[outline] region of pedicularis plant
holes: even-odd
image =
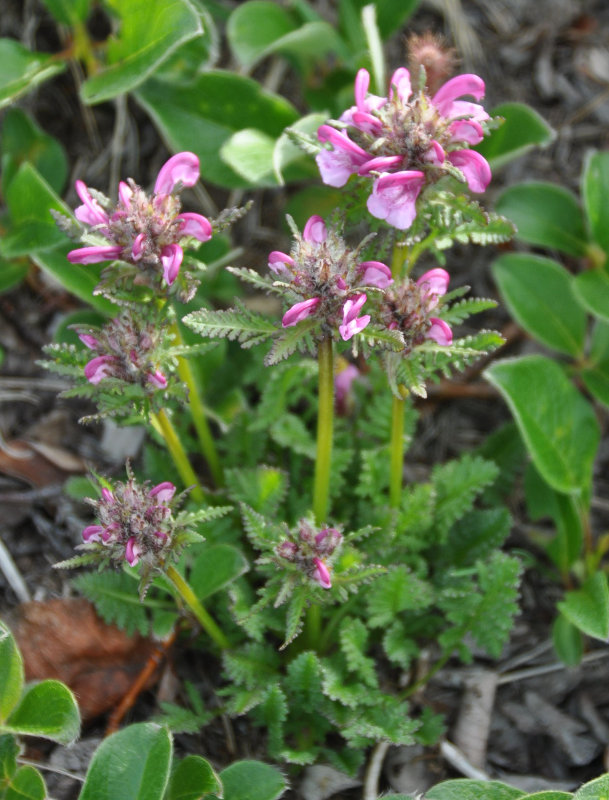
[[[161,168],[151,193],[131,178],[120,181],[111,199],[79,179],[75,186],[80,202],[73,215],[59,198],[65,179],[61,149],[17,108],[8,113],[3,133],[3,192],[8,210],[2,247],[11,286],[23,276],[25,255],[95,309],[96,315],[70,320],[47,350],[47,366],[73,381],[64,395],[86,398],[94,409],[84,421],[112,418],[120,425],[144,424],[151,434],[140,463],[128,464],[122,480],[95,475],[85,493],[93,513],[84,526],[78,555],[59,566],[97,565],[73,581],[105,618],[129,629],[166,637],[189,624],[201,630],[200,646],[221,658],[220,710],[264,727],[269,757],[298,765],[323,760],[354,774],[370,744],[434,743],[443,731],[442,718],[424,706],[419,690],[453,655],[469,662],[473,646],[497,657],[516,613],[520,563],[500,549],[510,530],[510,517],[489,489],[505,478],[497,464],[474,452],[429,468],[425,481],[404,485],[404,458],[417,421],[412,398],[425,399],[427,383],[462,369],[502,344],[496,331],[457,328],[472,315],[495,307],[493,300],[466,297],[468,287],[449,288],[452,245],[505,243],[515,232],[511,222],[473,200],[491,181],[491,165],[552,137],[548,127],[527,108],[512,103],[491,116],[481,103],[485,82],[472,73],[451,77],[452,55],[433,37],[412,37],[408,64],[385,79],[382,44],[412,10],[415,3],[362,5],[355,0],[341,0],[336,31],[302,0],[290,12],[273,3],[250,0],[233,11],[226,24],[228,44],[244,71],[270,55],[287,58],[302,81],[311,112],[301,119],[292,104],[244,76],[217,69],[219,5],[200,2],[105,3],[120,22],[115,36],[93,47],[85,25],[90,3],[46,1],[69,43],[68,51],[46,59],[7,40],[0,43],[15,75],[0,85],[0,102],[8,102],[76,59],[87,74],[79,90],[84,105],[116,97],[119,117],[130,91],[175,153]],[[80,797],[124,797],[101,779],[115,759],[126,776],[124,753],[138,751],[163,762],[162,775],[142,772],[131,798],[195,798],[224,791],[228,800],[245,784],[254,800],[274,800],[285,788],[279,775],[260,764],[234,765],[217,776],[203,759],[171,765],[171,730],[195,730],[213,717],[190,686],[191,710],[167,706],[159,720],[126,729],[99,747]],[[219,212],[198,179],[240,192],[320,176],[323,181],[296,194],[287,221],[292,244],[268,254],[267,264],[225,268],[236,256],[224,232],[248,211],[247,205]],[[320,57],[338,55],[341,67],[312,89]],[[6,780],[16,780],[15,744],[8,743],[3,754]],[[257,312],[252,293],[269,295],[269,316]],[[181,209],[194,196],[204,199],[206,215]],[[432,789],[431,798],[458,797],[459,786]],[[488,798],[509,796],[499,784],[489,784]],[[3,708],[9,724],[18,689]]]

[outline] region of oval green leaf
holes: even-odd
[[[576,257],[583,257],[586,253],[588,241],[582,212],[576,196],[562,187],[546,182],[529,182],[510,187],[499,196],[496,205],[497,212],[507,217],[514,222],[517,228],[516,238],[527,243],[557,250]]]
[[[43,0],[44,4],[51,13],[57,22],[67,26],[72,26],[76,23],[81,23],[86,20],[90,9],[90,0]]]
[[[17,705],[22,693],[24,682],[23,662],[12,634],[6,625],[0,621],[0,722],[3,722]]]
[[[609,796],[609,774],[606,774],[599,778],[583,785],[574,795],[573,800],[606,800]]]
[[[510,408],[535,465],[545,480],[560,493],[578,493],[590,484],[593,463],[600,439],[599,425],[593,410],[567,378],[558,364],[542,356],[527,356],[521,358],[505,360],[494,365],[485,372],[486,378],[499,389]]]
[[[574,625],[563,615],[559,614],[554,622],[552,630],[552,638],[554,649],[558,657],[566,666],[573,667],[577,666],[581,661],[583,654],[583,642],[582,635],[579,629]]]
[[[14,39],[4,38],[0,40],[0,63],[2,67],[0,74],[0,108],[4,107],[21,95],[26,93],[65,69],[66,64],[55,57],[42,53],[29,51]]]
[[[567,592],[564,601],[557,603],[558,610],[575,626],[584,633],[594,638],[606,641],[609,636],[609,591],[606,574],[597,572],[583,584],[581,589]]]
[[[609,408],[609,324],[597,320],[593,330],[590,350],[585,367],[579,373],[586,387],[594,396],[598,400]]]
[[[270,0],[250,0],[236,8],[229,18],[226,31],[229,44],[234,56],[240,64],[248,69],[264,56],[267,50],[274,42],[295,29],[297,25],[285,9]]]
[[[298,116],[296,110],[285,100],[277,95],[264,91],[256,81],[229,72],[217,70],[205,73],[186,86],[174,87],[168,93],[166,84],[152,79],[137,90],[136,97],[154,121],[173,151],[189,150],[195,152],[201,159],[201,176],[206,180],[228,188],[246,188],[251,184],[221,158],[220,152],[225,144],[237,132],[254,129],[275,140]]]
[[[2,192],[6,194],[9,184],[23,162],[29,161],[56,193],[61,193],[64,189],[68,171],[67,160],[64,150],[58,141],[41,130],[21,109],[13,108],[6,112],[3,123],[1,140],[2,160]]]
[[[248,564],[243,554],[236,548],[229,545],[219,544],[204,547],[197,556],[190,575],[190,585],[200,601],[224,587],[248,570]]]
[[[277,185],[277,181],[273,173],[273,156],[276,140],[259,130],[247,128],[237,132],[227,140],[220,150],[220,156],[227,165],[250,184],[257,187]]]
[[[576,301],[571,274],[558,263],[546,258],[529,254],[507,254],[502,256],[493,264],[492,271],[495,279],[512,315],[526,331],[546,345],[563,353],[577,357],[583,354],[587,319],[585,312]]]
[[[97,74],[89,78],[81,87],[81,99],[88,104],[95,104],[132,90],[143,82],[182,44],[203,34],[200,18],[188,0],[128,0],[105,0],[121,22],[118,36],[107,41],[107,66]]]
[[[6,787],[2,800],[44,800],[47,796],[46,787],[41,774],[33,767],[28,764],[19,768]]]
[[[18,706],[14,709],[3,727],[5,731],[20,735],[24,734],[42,737],[64,744],[68,744],[76,740],[80,732],[80,716],[76,699],[68,687],[56,680],[46,680],[27,688]]]
[[[514,800],[525,797],[526,792],[496,781],[483,781],[468,779],[453,779],[441,783],[435,786],[426,793],[427,800]]]
[[[256,761],[246,760],[237,762],[224,769],[220,774],[220,779],[224,789],[224,800],[275,800],[282,795],[287,787],[286,780],[278,770],[266,764]]]
[[[491,116],[503,117],[505,121],[500,127],[496,129],[475,148],[488,160],[495,169],[522,155],[534,146],[546,146],[554,140],[556,134],[544,119],[532,108],[524,104],[515,102],[502,104],[491,111]]]
[[[222,797],[222,785],[219,778],[208,761],[198,755],[188,755],[176,765],[172,773],[166,800],[196,800],[208,794],[212,794]]]
[[[583,307],[598,318],[609,323],[609,276],[606,272],[596,269],[583,272],[576,276],[573,286],[575,294]]]
[[[591,236],[598,245],[602,248],[609,259],[609,204],[607,200],[607,193],[609,185],[609,152],[593,152],[587,157],[582,176],[582,197]]]
[[[130,726],[105,739],[96,751],[90,764],[79,800],[117,800],[117,798],[127,798],[131,800],[161,800],[168,785],[172,751],[172,739],[167,729],[152,723],[139,723]]]

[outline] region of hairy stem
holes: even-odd
[[[318,353],[319,375],[319,403],[317,433],[317,442],[313,498],[313,510],[317,524],[321,524],[327,520],[329,504],[329,496],[333,432],[334,396],[333,351],[332,339],[328,337],[320,341]]]
[[[179,437],[164,409],[162,409],[157,413],[151,413],[150,417],[152,425],[163,438],[166,444],[177,469],[186,487],[193,487],[191,494],[194,500],[198,503],[203,503],[205,500],[205,496],[191,465],[185,450]]]
[[[204,630],[217,645],[222,650],[230,649],[230,643],[226,636],[203,606],[194,593],[190,586],[176,569],[171,565],[165,567],[165,573],[185,603],[192,612]]]

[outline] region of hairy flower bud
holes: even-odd
[[[338,529],[329,527],[318,529],[307,519],[303,519],[299,523],[297,528],[291,538],[282,540],[275,548],[275,553],[279,558],[296,565],[303,575],[317,583],[324,588],[331,588],[331,567],[329,562],[342,543],[343,537]]]

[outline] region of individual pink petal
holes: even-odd
[[[282,321],[282,327],[288,327],[296,325],[299,322],[312,315],[321,301],[320,298],[313,298],[297,303],[290,308],[284,315]]]
[[[345,342],[361,331],[370,323],[370,315],[365,315],[359,318],[358,315],[367,298],[366,294],[362,293],[346,300],[343,306],[343,323],[339,327],[339,333]]]
[[[323,218],[318,215],[314,215],[310,217],[305,225],[303,232],[303,239],[306,241],[319,244],[325,241],[327,236],[327,229]]]
[[[104,487],[101,490],[102,499],[108,504],[113,504],[115,500],[114,496],[111,490]]]
[[[165,543],[168,539],[169,538],[167,534],[161,531],[154,531],[154,536],[155,536],[163,542],[161,543]]]
[[[122,181],[119,182],[118,191],[119,200],[125,210],[129,210],[131,203],[131,199],[133,195],[133,191],[129,185]]]
[[[409,70],[403,67],[401,67],[394,72],[390,81],[389,97],[393,100],[394,92],[394,88],[403,103],[407,103],[412,93],[412,88]]]
[[[136,540],[133,536],[128,539],[125,550],[125,557],[127,561],[130,566],[135,566],[139,562],[142,550],[140,545],[139,545]]]
[[[370,82],[370,77],[369,73],[365,68],[361,68],[358,72],[355,79],[354,93],[357,110],[365,110],[365,100],[368,90]]]
[[[441,268],[434,268],[423,274],[416,282],[418,286],[422,288],[422,295],[426,298],[435,296],[436,298],[442,296],[447,292],[450,276],[448,272]]]
[[[183,258],[183,250],[178,244],[172,244],[164,247],[161,252],[161,261],[163,269],[163,277],[168,286],[171,286],[177,277]]]
[[[414,170],[381,175],[373,184],[373,191],[367,201],[367,207],[371,214],[380,219],[384,219],[391,225],[401,230],[409,228],[416,216],[416,200],[425,182],[424,173]]]
[[[213,231],[212,226],[208,219],[202,215],[191,212],[185,212],[175,218],[180,221],[180,233],[183,235],[191,236],[202,242],[208,241],[212,236]]]
[[[167,379],[164,375],[160,370],[157,370],[153,373],[147,373],[147,381],[156,388],[161,389],[165,389],[167,386]]]
[[[356,75],[354,92],[356,105],[348,109],[340,116],[339,120],[350,124],[354,124],[354,116],[357,112],[369,114],[371,111],[376,110],[386,103],[386,98],[374,95],[367,95],[370,81],[370,77],[368,71],[362,67]]]
[[[156,498],[159,503],[165,504],[171,501],[176,491],[176,487],[170,481],[165,481],[153,487],[149,492],[149,496],[152,498]]]
[[[95,385],[105,378],[113,376],[116,360],[116,356],[103,355],[95,358],[90,361],[85,365],[84,370],[85,376],[89,382]]]
[[[81,341],[90,349],[94,350],[98,348],[100,343],[97,338],[92,335],[88,334],[79,334],[78,336]]]
[[[75,215],[78,220],[89,225],[94,226],[106,224],[109,222],[109,217],[96,200],[93,199],[83,181],[77,179],[75,186],[77,193],[83,204],[75,209]]]
[[[391,274],[391,270],[388,266],[381,262],[375,261],[366,261],[359,264],[359,270],[363,273],[361,277],[360,282],[365,285],[372,286],[382,289],[386,288],[394,282]]]
[[[398,154],[394,156],[383,156],[373,158],[367,161],[359,168],[358,173],[360,175],[369,175],[372,171],[379,172],[386,172],[402,165],[404,158]]]
[[[425,338],[434,340],[438,344],[442,346],[451,346],[453,339],[452,330],[446,322],[441,319],[430,317],[431,326],[425,335]]]
[[[481,193],[485,191],[492,177],[490,166],[484,157],[476,151],[467,149],[469,150],[459,150],[453,151],[448,154],[448,158],[452,164],[462,171],[465,177],[470,190],[477,193]]]
[[[331,555],[336,549],[342,541],[343,537],[341,533],[335,528],[324,528],[316,534],[314,541],[315,541],[315,547],[320,555]]]
[[[327,125],[322,125],[318,130],[318,139],[323,142],[331,142],[333,150],[323,150],[315,157],[323,182],[330,186],[339,187],[343,186],[352,174],[356,173],[361,165],[370,159],[370,156],[343,132],[338,131]]]
[[[343,291],[347,289],[347,284],[343,277],[342,276],[338,276],[336,280],[336,287],[341,291]]]
[[[179,183],[184,188],[193,186],[198,181],[200,172],[199,158],[193,153],[187,151],[176,154],[167,161],[160,170],[155,184],[154,191],[155,194],[171,194]]]
[[[443,149],[437,141],[432,140],[430,147],[423,156],[423,160],[426,162],[436,166],[441,166],[444,162],[446,157]]]
[[[98,525],[91,525],[86,527],[82,532],[82,537],[85,542],[94,541],[100,541],[101,535],[104,530],[102,526]]]
[[[460,118],[465,118],[472,119],[480,123],[490,118],[489,115],[482,105],[474,103],[470,101],[456,100],[448,107],[443,115],[448,120],[456,120]]]
[[[464,142],[471,145],[475,145],[482,141],[484,134],[482,127],[479,122],[473,119],[463,119],[452,122],[449,126],[449,130],[451,134],[451,142]]]
[[[144,253],[145,234],[140,232],[136,237],[132,245],[131,253],[134,261],[139,261]]]
[[[284,540],[278,544],[275,550],[278,556],[285,559],[289,561],[294,561],[298,553],[299,549],[295,543],[288,540]]]
[[[376,117],[368,112],[360,111],[354,111],[351,118],[351,124],[363,132],[374,135],[380,134],[383,126],[381,121]]]
[[[294,263],[293,259],[288,255],[280,251],[273,251],[269,254],[268,261],[269,269],[276,274],[281,275],[289,275],[289,267],[293,267]]]
[[[480,100],[485,94],[485,84],[481,77],[474,74],[463,74],[454,77],[446,82],[436,93],[432,99],[432,103],[444,117],[448,117],[447,113],[455,100],[466,95],[472,95],[476,100]]]
[[[110,540],[118,538],[116,535],[120,529],[119,523],[113,522],[106,527],[101,534],[101,538],[104,543],[108,543]]]
[[[68,260],[72,263],[88,264],[117,259],[121,256],[123,249],[121,246],[91,246],[70,251],[67,255]]]
[[[316,557],[312,559],[315,567],[312,577],[322,588],[327,589],[331,588],[331,578],[329,570],[323,561]]]

